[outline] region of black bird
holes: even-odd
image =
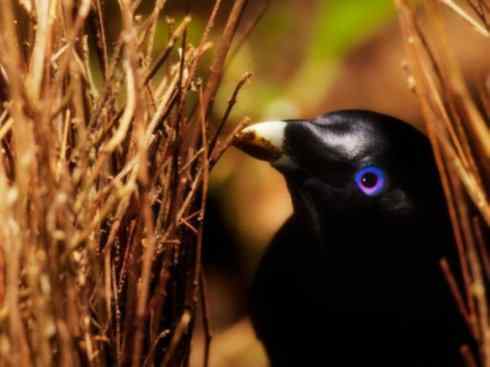
[[[439,264],[443,257],[456,267],[457,258],[445,202],[429,140],[412,126],[393,117],[369,111],[350,110],[325,114],[310,121],[300,120],[266,122],[247,127],[237,138],[237,145],[246,152],[268,161],[285,176],[295,212],[275,236],[258,268],[251,295],[251,318],[258,337],[263,343],[273,367],[298,366],[361,366],[451,367],[463,365],[459,350],[463,344],[474,346],[474,341],[457,308]]]

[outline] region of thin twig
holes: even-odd
[[[231,112],[233,108],[237,102],[237,98],[239,93],[241,89],[252,76],[252,73],[246,73],[240,80],[234,90],[230,99],[229,99],[227,108],[224,115],[212,140],[209,149],[212,155],[214,151],[218,138],[220,137],[227,122],[229,118]]]

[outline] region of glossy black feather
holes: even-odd
[[[258,336],[265,346],[273,367],[302,366],[462,366],[459,349],[462,344],[474,344],[457,309],[439,265],[440,258],[445,257],[454,265],[458,264],[446,207],[429,142],[424,135],[412,127],[392,117],[365,111],[342,111],[322,116],[312,121],[292,121],[286,129],[286,150],[292,161],[274,164],[286,177],[294,208],[294,214],[278,232],[264,255],[257,272],[251,295],[251,318]],[[387,175],[386,190],[376,197],[368,197],[359,190],[353,179],[356,171],[370,163],[383,168]]]

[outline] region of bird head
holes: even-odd
[[[369,111],[349,110],[325,114],[311,120],[270,121],[251,125],[242,130],[236,139],[235,145],[244,151],[269,163],[285,176],[292,199],[295,212],[301,212],[317,223],[332,217],[348,217],[352,220],[357,218],[361,221],[367,218],[404,218],[429,216],[434,206],[443,205],[440,184],[429,141],[421,132],[408,124],[393,117]]]

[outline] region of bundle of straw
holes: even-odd
[[[490,5],[482,0],[469,0],[457,2],[452,0],[424,1],[420,14],[415,9],[415,5],[406,0],[396,0],[408,57],[409,81],[419,99],[426,124],[426,130],[431,140],[445,192],[460,260],[458,269],[452,269],[444,258],[440,263],[459,307],[479,345],[479,354],[472,353],[466,345],[461,350],[469,366],[490,366],[490,337],[489,304],[490,265],[488,232],[490,225],[490,131],[489,127],[490,105],[490,86],[487,79],[478,86],[479,96],[475,98],[471,95],[451,50],[444,28],[441,6],[448,6],[485,37],[489,37]]]
[[[224,64],[246,1],[235,0],[214,52],[211,71],[198,75],[202,57],[211,45],[208,39],[222,2],[216,1],[199,43],[195,48],[187,41],[187,29],[191,19],[186,16],[172,28],[168,43],[159,55],[154,53],[156,28],[165,6],[165,0],[155,0],[152,11],[143,17],[136,14],[141,0],[119,0],[119,14],[104,14],[103,0],[1,0],[0,5],[0,298],[0,365],[5,366],[150,365],[181,366],[188,360],[195,309],[203,299],[201,262],[202,228],[209,171],[231,140],[232,134],[217,136],[223,129],[211,132],[208,120],[222,76]],[[105,19],[119,18],[123,27],[114,45],[109,45]],[[101,82],[94,76],[99,69]]]

